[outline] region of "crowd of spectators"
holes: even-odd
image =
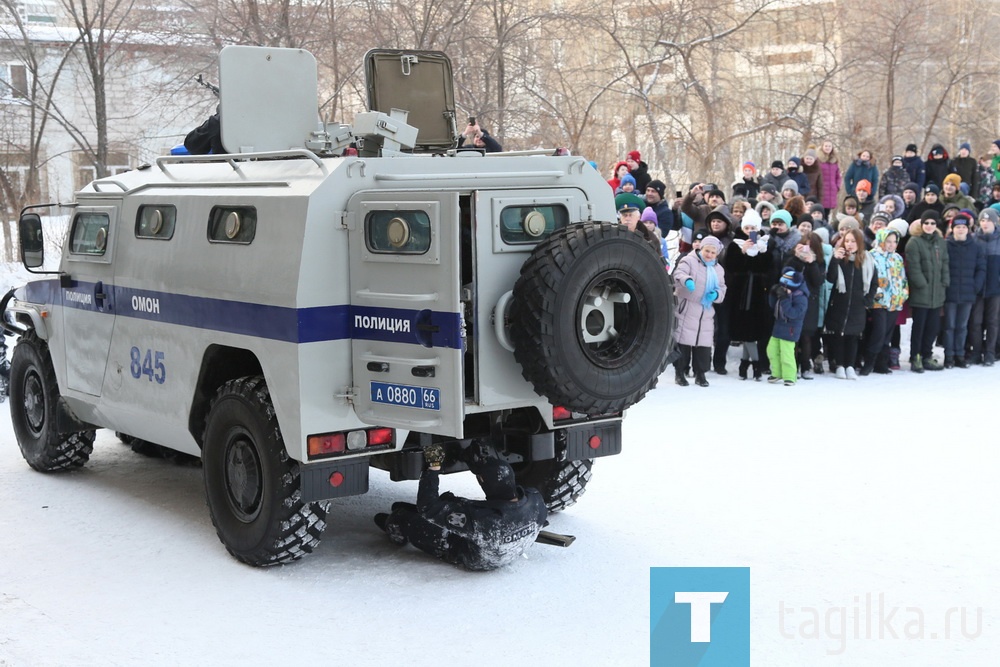
[[[727,374],[730,347],[739,349],[738,377],[793,386],[825,372],[844,380],[901,370],[901,325],[911,320],[908,369],[916,373],[996,363],[1000,320],[1000,138],[976,159],[968,142],[960,145],[954,158],[938,143],[922,159],[914,143],[879,167],[872,150],[860,149],[853,158],[843,160],[831,140],[798,155],[772,161],[765,171],[751,161],[744,162],[728,192],[714,183],[697,182],[668,199],[664,182],[652,179],[639,151],[632,151],[614,166],[610,182],[621,222],[644,236],[662,254],[675,284],[678,357],[674,364],[676,384],[708,386],[707,373]]]

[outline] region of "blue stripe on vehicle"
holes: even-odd
[[[461,348],[461,319],[458,313],[421,310],[339,305],[299,308],[292,308],[103,285],[103,290],[109,296],[101,307],[95,297],[97,283],[73,281],[71,287],[61,288],[58,279],[29,282],[25,287],[26,301],[128,317],[296,343],[319,342],[354,338],[411,344],[430,344],[434,347]]]

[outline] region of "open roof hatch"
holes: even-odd
[[[365,54],[365,71],[369,110],[389,114],[394,108],[408,112],[405,122],[418,129],[414,152],[443,151],[457,146],[458,130],[456,122],[452,65],[445,53],[437,51],[374,49]]]

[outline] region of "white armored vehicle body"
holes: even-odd
[[[148,167],[96,181],[77,194],[58,273],[27,284],[6,305],[6,326],[20,336],[11,367],[11,415],[20,446],[31,467],[48,472],[85,464],[98,426],[202,458],[209,508],[220,538],[235,558],[258,566],[295,560],[318,544],[331,498],[367,492],[370,467],[386,469],[395,480],[418,478],[423,465],[421,445],[438,443],[455,452],[477,438],[513,463],[522,483],[538,486],[553,510],[573,503],[589,478],[592,459],[620,452],[622,411],[645,395],[664,366],[673,322],[669,281],[657,257],[639,236],[614,224],[613,197],[601,176],[580,157],[457,150],[449,64],[441,54],[385,51],[369,53],[370,101],[378,104],[380,80],[395,77],[387,91],[404,96],[406,77],[425,74],[414,103],[431,129],[409,125],[406,109],[361,113],[352,127],[318,123],[315,106],[315,63],[305,51],[231,46],[220,55],[222,155],[162,157]],[[23,261],[35,269],[43,263],[39,207],[28,207],[20,224]],[[359,142],[359,156],[337,157],[350,142]],[[439,87],[429,113],[427,77]],[[456,460],[445,471],[465,469]]]

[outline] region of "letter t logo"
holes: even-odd
[[[674,601],[679,604],[691,604],[690,615],[690,642],[695,643],[709,643],[711,639],[711,604],[724,602],[728,596],[728,592],[675,592]]]

